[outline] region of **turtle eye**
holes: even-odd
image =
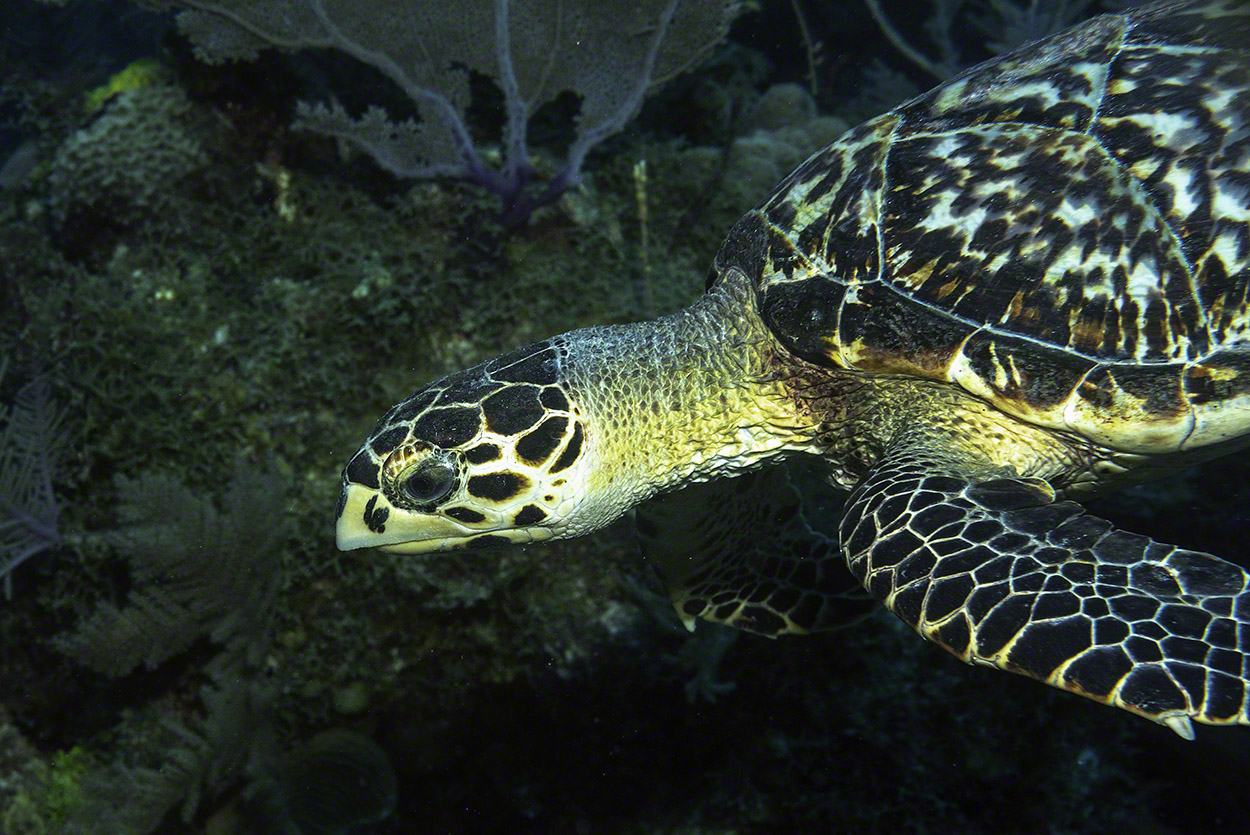
[[[405,496],[416,504],[425,505],[439,501],[451,493],[456,483],[456,472],[449,462],[443,460],[431,459],[424,462],[403,479],[399,486]]]

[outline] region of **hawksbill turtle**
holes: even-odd
[[[637,507],[637,528],[684,621],[700,617],[771,635],[829,628],[859,609],[847,586],[860,585],[924,637],[964,660],[1018,673],[1146,717],[1192,739],[1192,722],[1250,725],[1250,576],[1235,563],[1115,528],[1074,501],[1245,448],[1250,440],[1250,7],[1240,0],[1175,1],[1102,17],[978,66],[852,130],[812,156],[731,229],[710,270],[707,292],[691,307],[655,321],[578,330],[534,344],[425,386],[389,410],[343,472],[337,515],[337,545],[409,554],[540,541],[590,534]],[[835,542],[812,531],[779,468],[792,458],[815,462],[830,483],[848,492]]]

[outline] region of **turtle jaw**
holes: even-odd
[[[494,533],[476,534],[469,537],[451,537],[433,540],[417,540],[382,546],[377,549],[387,554],[406,555],[416,555],[454,551],[479,550],[510,547],[544,541],[551,538],[551,532],[540,529],[506,530]]]
[[[342,551],[372,548],[395,554],[419,554],[524,544],[546,540],[555,536],[552,530],[540,527],[528,527],[491,530],[474,529],[436,513],[416,513],[392,506],[380,492],[360,484],[348,483],[342,489],[336,526],[336,545]]]

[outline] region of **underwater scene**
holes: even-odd
[[[862,124],[980,64],[1102,14],[1134,14],[1130,0],[464,0],[5,0],[0,7],[0,835],[511,833],[747,835],[774,833],[1232,833],[1250,831],[1250,728],[1190,693],[1179,712],[1152,694],[1126,711],[1039,682],[1028,663],[968,664],[917,636],[901,602],[892,613],[852,583],[823,598],[846,608],[805,619],[802,606],[725,610],[736,574],[712,572],[706,605],[665,570],[731,529],[761,554],[774,544],[846,565],[835,551],[845,496],[810,466],[727,495],[675,489],[706,477],[693,466],[639,486],[593,520],[561,528],[558,515],[597,484],[580,454],[610,429],[589,425],[551,368],[570,342],[535,347],[406,399],[432,382],[575,328],[647,322],[695,304],[736,251],[725,236],[787,178],[815,201],[809,177],[841,163],[815,153]],[[1228,454],[1161,468],[1163,475],[1082,501],[1094,520],[1250,568],[1250,479],[1234,440]],[[407,462],[457,446],[454,408],[429,432],[393,429],[434,404],[483,400],[468,434],[524,435],[500,454],[497,441],[448,454],[419,480]],[[458,469],[503,457],[522,469],[531,449],[571,498],[539,497],[496,525],[487,505],[528,476]],[[448,512],[472,547],[440,551],[411,545],[404,532],[452,492],[483,501]],[[779,304],[768,327],[794,326],[794,375],[814,375],[831,340],[817,314]],[[1250,86],[1250,40],[1225,49],[1242,63],[1211,79],[1211,101]],[[600,350],[604,381],[627,373],[641,328]],[[690,382],[688,400],[714,409],[745,389]],[[634,420],[629,384],[603,383],[602,401],[621,405],[614,428]],[[984,500],[1008,519],[1024,485],[1057,496],[1039,477]],[[771,203],[770,223],[812,223],[814,206]],[[1250,596],[1211,619],[1250,636]],[[715,315],[759,319],[754,289]],[[488,399],[514,383],[530,392],[496,415]],[[1169,12],[1152,17],[1152,48],[1170,49]],[[1205,576],[1184,587],[1187,602],[1216,599]],[[1229,177],[1250,196],[1250,150]],[[847,463],[832,480],[851,488],[867,466]],[[1238,406],[1231,370],[1211,389]],[[926,332],[905,343],[914,355],[940,340]],[[919,389],[909,365],[883,375]],[[999,119],[1004,106],[990,101],[976,123]],[[757,512],[758,525],[738,525],[740,507]],[[1235,17],[1242,0],[1210,4]]]

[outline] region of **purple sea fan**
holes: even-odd
[[[470,0],[456,5],[419,0],[147,0],[146,5],[183,9],[177,21],[204,61],[215,62],[253,58],[263,47],[335,49],[372,66],[394,81],[415,106],[420,119],[395,123],[381,107],[371,107],[356,119],[337,104],[301,104],[296,126],[340,138],[368,152],[381,166],[405,178],[447,177],[475,183],[500,197],[504,226],[521,226],[535,209],[554,200],[578,182],[588,150],[616,132],[637,114],[646,96],[670,78],[696,65],[724,36],[740,5],[734,0],[641,0],[629,3],[576,0]],[[556,173],[544,182],[536,182],[527,141],[527,127],[532,114],[567,91],[581,97],[575,137]],[[473,72],[493,79],[504,99],[502,163],[497,167],[487,163],[465,120]]]
[[[12,598],[11,576],[13,571],[27,559],[61,544],[62,538],[58,530],[59,507],[52,486],[57,417],[50,401],[49,386],[45,378],[38,376],[19,390],[7,414],[0,440],[0,576],[3,580],[5,599]]]

